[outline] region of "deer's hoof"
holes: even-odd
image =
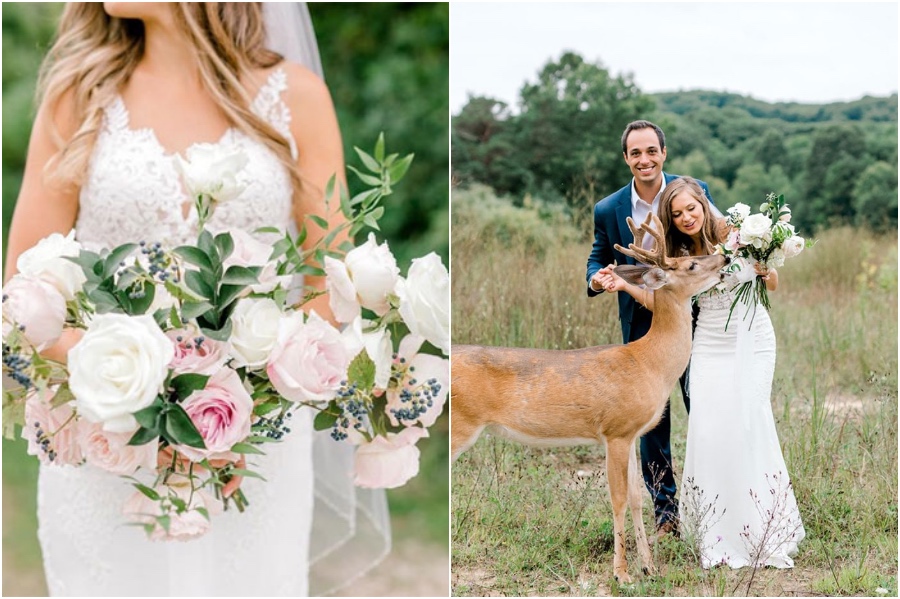
[[[644,574],[650,576],[655,576],[657,573],[657,569],[654,564],[646,564],[648,565],[644,565],[642,569]]]
[[[619,584],[632,584],[633,580],[627,572],[624,571],[620,572],[615,572],[614,576],[616,580]]]

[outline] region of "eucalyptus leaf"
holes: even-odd
[[[367,153],[357,147],[353,147],[365,167],[375,174],[381,174],[381,165],[378,160],[375,159]]]
[[[379,162],[384,162],[385,143],[384,134],[385,133],[381,132],[376,142],[374,150],[374,158]]]
[[[383,183],[381,179],[361,172],[357,169],[349,165],[346,167],[353,172],[362,182],[368,185],[379,187],[381,187]]]
[[[390,167],[388,171],[391,183],[397,183],[405,176],[414,158],[414,154],[409,154]]]

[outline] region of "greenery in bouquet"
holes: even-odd
[[[796,234],[795,228],[791,223],[791,212],[782,194],[768,193],[757,214],[751,214],[750,207],[740,202],[727,210],[726,224],[732,228],[726,241],[717,246],[716,251],[734,259],[742,259],[752,266],[758,264],[767,269],[781,267],[786,259],[796,256],[806,247],[811,247],[813,243]],[[771,307],[765,282],[759,274],[749,280],[738,284],[735,299],[730,309],[728,323],[736,306],[741,302],[755,310],[758,303],[767,310]],[[741,260],[732,260],[729,269],[736,271],[742,268]]]
[[[296,410],[313,408],[315,429],[330,430],[335,441],[355,444],[355,484],[367,487],[399,487],[419,472],[417,443],[442,412],[449,379],[449,276],[436,253],[415,259],[403,278],[387,243],[377,244],[374,232],[357,248],[349,240],[366,226],[377,231],[384,200],[409,169],[413,156],[385,155],[383,135],[371,155],[356,148],[365,170],[352,169],[368,189],[353,197],[330,180],[324,197],[338,197],[345,221],[334,227],[320,215],[310,215],[297,233],[268,227],[250,234],[239,230],[213,231],[207,225],[217,206],[243,191],[235,176],[245,163],[245,156],[199,145],[179,164],[184,183],[194,199],[200,223],[196,244],[170,248],[146,239],[95,253],[80,246],[74,233],[51,235],[20,256],[17,275],[3,288],[3,372],[19,385],[3,392],[4,435],[12,437],[19,426],[31,453],[49,465],[90,464],[127,478],[138,490],[123,510],[154,539],[191,538],[207,531],[211,514],[233,506],[242,511],[249,502],[239,485],[243,477],[256,476],[246,458],[289,434]],[[323,277],[337,327],[304,306],[325,291],[300,283],[303,276]],[[72,328],[84,331],[62,365],[39,354]]]

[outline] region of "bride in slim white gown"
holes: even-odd
[[[340,136],[327,88],[318,77],[303,67],[274,59],[262,49],[260,13],[249,4],[225,8],[224,17],[201,3],[192,9],[170,4],[107,3],[66,7],[54,56],[58,70],[47,71],[45,98],[33,131],[24,181],[10,233],[7,273],[13,273],[17,256],[47,234],[76,228],[78,240],[93,250],[140,240],[172,247],[196,240],[197,219],[175,169],[176,155],[201,142],[243,151],[249,160],[238,179],[247,186],[239,197],[219,207],[208,224],[213,229],[292,228],[296,214],[325,214],[321,191],[330,175],[344,173]],[[185,542],[149,542],[141,528],[127,526],[120,510],[133,490],[123,479],[90,467],[41,467],[38,494],[39,535],[49,590],[52,596],[300,596],[329,590],[358,576],[388,549],[384,492],[352,492],[349,453],[318,455],[309,410],[295,413],[290,434],[250,463],[268,482],[245,478],[242,487],[251,504],[243,514],[231,511],[213,517],[211,531],[200,540]],[[243,46],[218,38],[219,47],[247,53],[234,77],[250,100],[249,115],[232,116],[239,103],[211,92],[203,78],[223,73],[195,59],[209,49],[196,40],[199,34],[217,38],[205,24],[219,19]],[[105,85],[100,78],[93,98],[79,97],[82,90],[68,86],[88,58],[114,60],[103,40],[104,27],[127,38],[138,21],[142,24],[143,52],[133,63],[109,69],[104,74],[119,85]],[[91,144],[66,146],[71,151],[55,164],[74,187],[46,179],[44,168],[57,153],[54,131],[69,141],[93,124],[97,125]],[[49,352],[60,359],[77,338],[70,336]],[[74,42],[98,45],[93,53],[75,58]],[[319,562],[322,581],[310,580],[310,562]],[[319,314],[331,314],[321,298],[314,307]],[[118,59],[127,63],[130,55],[121,52]],[[221,89],[241,92],[226,82]]]

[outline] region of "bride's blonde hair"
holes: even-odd
[[[50,129],[59,150],[48,165],[49,175],[58,182],[82,185],[90,157],[102,125],[103,111],[132,75],[144,52],[144,26],[141,20],[114,17],[106,14],[102,3],[76,2],[66,4],[58,28],[55,40],[41,68],[37,93],[49,109]],[[202,82],[232,125],[270,148],[289,171],[295,190],[300,190],[301,180],[291,153],[288,140],[249,108],[252,100],[242,82],[252,81],[252,69],[273,67],[282,60],[282,56],[265,48],[265,30],[261,3],[239,3],[223,2],[195,3],[181,2],[172,4],[176,22],[196,49]],[[52,121],[60,102],[68,93],[71,97],[72,115],[78,126],[70,140],[63,139]]]

